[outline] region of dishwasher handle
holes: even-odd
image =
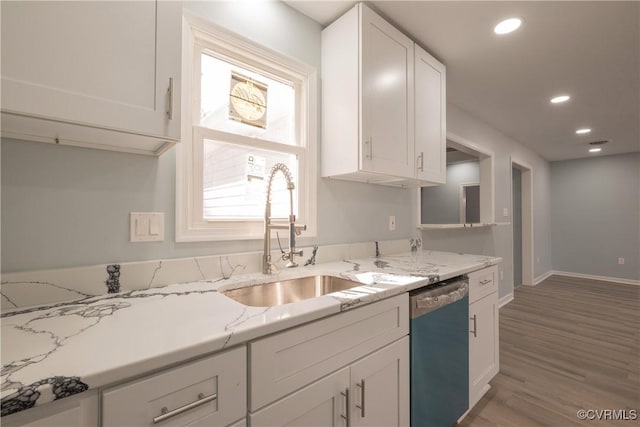
[[[437,288],[432,291],[427,291],[423,293],[415,295],[411,297],[411,304],[410,308],[411,312],[411,319],[438,309],[442,307],[458,301],[464,298],[468,293],[468,283],[465,281],[457,281],[459,282],[452,283],[441,288]]]

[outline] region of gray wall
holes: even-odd
[[[552,203],[551,218],[553,270],[616,278],[640,280],[640,153],[627,154],[557,162],[551,163]],[[620,257],[625,258],[625,265],[619,265],[616,260]]]
[[[1,144],[1,197],[2,269],[3,273],[106,263],[217,254],[261,249],[261,241],[176,243],[174,235],[175,187],[175,148],[158,158],[30,142],[3,140]],[[412,192],[408,190],[364,184],[318,179],[318,238],[299,238],[299,246],[315,243],[324,244],[405,238],[414,234]],[[320,25],[282,3],[278,2],[255,3],[249,9],[241,2],[189,2],[184,6],[216,23],[268,47],[320,68]],[[130,211],[156,211],[165,213],[165,241],[158,243],[128,243],[128,216]],[[388,215],[396,215],[396,231],[388,231]]]
[[[425,187],[421,189],[422,194],[421,201],[421,209],[422,223],[437,224],[453,224],[460,223],[460,210],[461,184],[476,183],[480,183],[479,164],[478,160],[469,162],[457,163],[447,165],[447,179],[446,184],[430,187]],[[479,213],[479,206],[476,207]]]
[[[478,145],[494,153],[495,210],[495,219],[500,225],[479,229],[437,230],[423,231],[424,248],[472,253],[503,257],[503,262],[498,266],[503,276],[499,283],[499,296],[504,297],[512,293],[514,288],[513,265],[512,197],[511,190],[512,168],[511,163],[512,159],[529,166],[533,169],[533,199],[534,261],[533,265],[534,277],[539,277],[551,270],[550,215],[550,166],[548,162],[532,151],[478,119],[450,103],[447,107],[447,127],[449,131]],[[508,216],[503,216],[503,208],[508,208]]]

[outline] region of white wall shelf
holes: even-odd
[[[420,224],[417,228],[421,230],[444,229],[453,229],[476,228],[489,227],[499,225],[496,223],[468,223],[464,224],[460,223],[454,224]]]

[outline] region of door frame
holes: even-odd
[[[513,156],[512,155],[510,163],[511,167],[510,172],[515,168],[521,171],[521,188],[522,206],[521,206],[522,220],[522,285],[534,286],[534,266],[533,215],[534,210],[533,191],[533,168],[528,164]],[[512,173],[510,173],[511,178],[510,193],[511,205],[513,208],[513,180]],[[511,240],[512,264],[512,270],[515,274],[514,267],[515,267],[514,256],[513,237]],[[512,219],[512,238],[513,236],[513,217]]]

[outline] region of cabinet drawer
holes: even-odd
[[[305,325],[250,343],[249,348],[251,356],[250,365],[251,388],[249,405],[251,412],[312,382],[401,337],[408,334],[408,295],[407,293]]]
[[[0,424],[4,427],[96,427],[99,425],[98,414],[98,395],[97,390],[92,390],[86,392],[60,399],[19,412],[6,416],[1,417]]]
[[[102,402],[103,426],[152,426],[160,421],[158,417],[164,415],[166,420],[160,425],[227,425],[246,416],[246,347],[240,347],[213,356],[115,387],[104,390]]]
[[[497,266],[493,266],[484,269],[469,273],[469,302],[472,303],[477,300],[498,290],[498,270]]]

